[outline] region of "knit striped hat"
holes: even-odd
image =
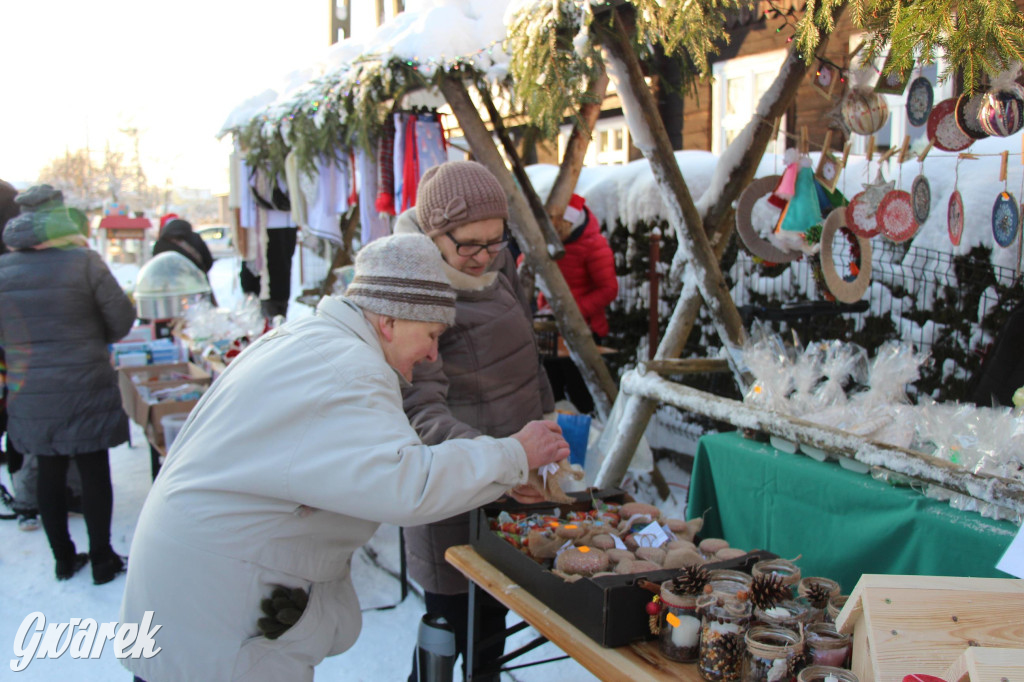
[[[468,223],[495,218],[507,220],[509,215],[506,194],[493,174],[481,163],[470,161],[450,161],[430,168],[423,174],[417,191],[416,219],[424,233],[432,237],[449,232]]]
[[[455,294],[444,271],[443,259],[431,239],[421,234],[400,234],[374,240],[358,252],[354,266],[355,274],[344,295],[362,309],[400,319],[427,322],[438,322],[451,326],[455,320]]]

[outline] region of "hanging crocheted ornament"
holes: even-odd
[[[780,176],[776,175],[755,180],[741,194],[736,206],[736,230],[745,247],[755,258],[771,264],[787,263],[800,257],[800,252],[781,248],[762,236],[760,232],[754,225],[755,220],[767,229],[778,222],[778,211],[769,207],[773,190],[779,184]],[[763,202],[759,201],[767,195],[769,197]],[[782,202],[784,207],[787,202]]]
[[[823,225],[821,237],[821,248],[815,274],[816,281],[822,282],[829,293],[827,297],[845,303],[854,303],[861,299],[867,290],[871,279],[871,244],[870,240],[854,234],[845,224],[844,214],[839,211],[833,211]],[[839,275],[833,256],[833,244],[838,234],[842,234],[848,245],[848,275]]]
[[[781,215],[774,234],[775,240],[791,250],[809,250],[805,235],[812,226],[820,224],[822,217],[817,195],[813,171],[810,167],[802,165],[797,178],[795,195],[789,202]]]
[[[979,114],[984,97],[984,93],[975,94],[963,93],[957,99],[955,110],[955,120],[959,129],[970,138],[976,140],[986,138],[990,135],[982,129],[979,119]]]
[[[1020,224],[1019,206],[1013,194],[1003,191],[997,197],[992,208],[992,228],[995,241],[1003,248],[1011,246],[1016,239]]]
[[[853,132],[862,135],[870,135],[876,132],[884,126],[889,116],[888,106],[884,96],[867,87],[854,87],[849,91],[843,101],[842,110],[843,119]]]
[[[967,148],[973,140],[962,131],[957,124],[955,113],[957,98],[951,98],[942,101],[932,109],[927,122],[927,136],[939,150],[950,152],[956,152]]]
[[[915,220],[922,225],[927,219],[930,213],[931,193],[930,184],[927,178],[923,175],[918,175],[912,183],[911,192],[911,201]]]
[[[985,94],[978,113],[978,120],[982,129],[990,135],[1002,137],[1013,135],[1024,127],[1024,89],[1018,83],[1011,83],[999,88],[993,88]]]
[[[908,120],[912,126],[917,127],[924,125],[927,121],[933,105],[934,91],[931,83],[926,77],[920,76],[910,84],[907,99],[906,108]]]
[[[955,190],[951,195],[948,203],[947,212],[947,224],[948,234],[951,242],[954,246],[958,246],[961,240],[964,224],[964,212],[962,200],[959,191]]]
[[[894,190],[889,192],[879,205],[876,216],[879,231],[892,241],[899,243],[909,240],[917,233],[919,226],[914,216],[911,196],[908,192],[900,190]]]
[[[868,239],[872,238],[879,233],[879,228],[876,213],[881,202],[889,192],[895,188],[895,181],[885,182],[879,170],[873,183],[863,183],[864,191],[856,195],[845,210],[845,224],[856,236]]]
[[[796,181],[800,168],[800,161],[797,153],[795,149],[790,148],[785,151],[784,160],[786,167],[778,183],[773,192],[768,198],[768,202],[780,209],[785,209],[787,203],[794,196]]]

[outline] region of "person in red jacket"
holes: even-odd
[[[565,248],[565,255],[557,263],[585,320],[598,343],[609,333],[609,327],[605,310],[619,293],[613,253],[606,239],[601,233],[597,219],[587,207],[583,197],[573,193],[562,220],[554,221]],[[593,401],[576,367],[569,358],[554,358],[546,361],[545,365],[556,399],[567,398],[584,414],[593,411]],[[538,297],[538,310],[543,310],[547,304],[542,293]]]

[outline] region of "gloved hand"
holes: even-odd
[[[257,625],[261,633],[269,639],[273,640],[279,637],[299,620],[308,602],[308,593],[300,588],[291,588],[281,585],[275,585],[270,598],[261,599],[261,609],[266,616],[258,620]]]

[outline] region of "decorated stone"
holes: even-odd
[[[907,191],[895,190],[888,193],[879,206],[876,212],[876,219],[879,230],[884,236],[897,243],[909,240],[918,231],[919,225],[915,218],[911,195]]]
[[[927,78],[922,76],[917,78],[910,84],[907,99],[906,107],[908,120],[912,126],[918,127],[926,124],[933,105],[934,94],[932,84]]]
[[[984,97],[984,93],[979,93],[972,96],[968,93],[963,93],[957,99],[957,104],[955,110],[955,119],[958,127],[967,136],[975,140],[986,138],[990,135],[982,129],[979,119],[979,114]]]
[[[967,148],[973,140],[962,132],[956,122],[955,110],[958,98],[951,98],[942,101],[934,107],[929,116],[927,124],[927,136],[933,143],[935,147],[943,151],[956,152]]]
[[[947,209],[947,227],[950,240],[954,246],[958,246],[961,240],[964,222],[963,218],[964,214],[962,199],[959,191],[954,191],[950,197]]]
[[[1019,206],[1014,196],[1010,193],[1003,191],[997,197],[992,208],[992,226],[994,239],[1002,247],[1009,247],[1016,239],[1020,223],[1020,217]]]
[[[929,180],[923,175],[918,175],[913,182],[910,191],[914,217],[920,226],[926,221],[930,213],[931,193]]]
[[[883,95],[876,93],[872,89],[860,87],[852,89],[848,92],[843,102],[841,111],[845,122],[854,133],[865,135],[873,134],[883,127],[889,116],[888,106]]]
[[[981,104],[978,117],[981,128],[990,135],[1002,137],[1013,135],[1024,127],[1024,89],[1018,83],[1013,83],[1006,87],[993,89],[986,93]]]

